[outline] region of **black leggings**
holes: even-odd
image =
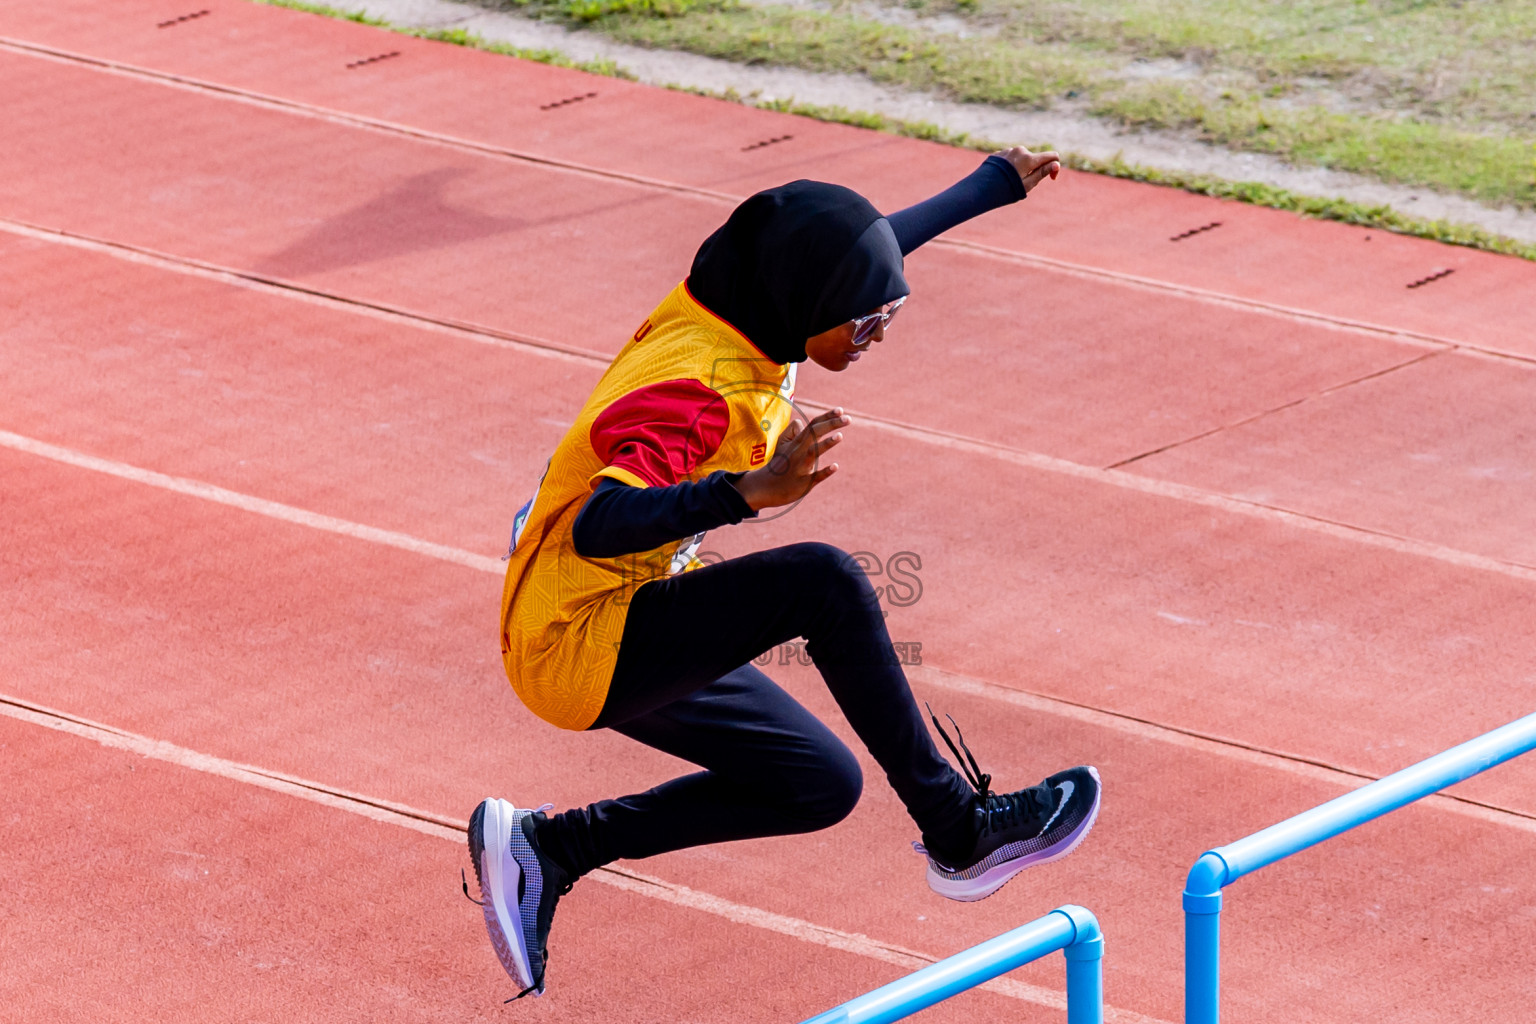
[[[705,768],[642,793],[603,801],[553,816],[539,828],[541,848],[575,876],[620,858],[635,858],[724,841],[815,831],[835,824],[851,812],[861,793],[862,775],[854,755],[821,722],[750,663],[757,656],[799,636],[842,711],[881,768],[932,849],[969,848],[974,791],[936,750],[889,640],[876,594],[849,555],[827,544],[801,543],[749,555],[641,585],[633,596],[608,697],[593,729],[606,727]]]

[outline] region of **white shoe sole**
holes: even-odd
[[[1070,842],[1063,848],[1002,862],[975,878],[959,880],[945,878],[934,869],[931,860],[927,870],[928,885],[933,891],[946,898],[962,902],[976,902],[991,896],[1016,875],[1028,868],[1054,862],[1067,856],[1079,846],[1095,825],[1102,801],[1102,786],[1087,819]],[[1096,781],[1100,781],[1097,771],[1090,768]]]
[[[502,966],[522,989],[533,985],[531,966],[516,899],[522,872],[510,849],[512,827],[517,827],[515,809],[507,800],[488,799],[482,821],[482,862],[480,876],[484,916],[488,934]]]

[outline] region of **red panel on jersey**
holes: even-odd
[[[679,379],[651,384],[629,393],[609,404],[594,421],[588,437],[592,447],[605,464],[625,469],[654,486],[667,486],[679,482],[717,451],[729,424],[729,410],[723,397],[696,379]]]

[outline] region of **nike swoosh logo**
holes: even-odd
[[[1061,792],[1061,798],[1052,814],[1040,831],[1039,835],[1045,834],[1068,803],[1075,789],[1075,783],[1069,780],[1058,783],[1055,788]]]

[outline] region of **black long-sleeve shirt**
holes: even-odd
[[[717,472],[698,482],[685,481],[666,487],[637,488],[611,478],[604,478],[585,502],[573,526],[573,544],[579,556],[590,558],[610,558],[654,549],[668,543],[756,515],[733,484],[743,474]],[[964,179],[935,196],[887,217],[904,256],[943,232],[981,214],[1025,198],[1026,192],[1018,172],[1006,159],[993,154]]]
[[[1003,156],[991,155],[971,174],[939,194],[887,217],[904,256],[943,232],[988,211],[1024,199],[1027,193],[1017,170]]]
[[[609,477],[603,478],[581,509],[573,526],[573,544],[579,556],[590,558],[611,558],[655,548],[724,525],[733,525],[756,514],[733,484],[742,474],[719,471],[698,482],[684,481],[670,486],[640,488]]]

